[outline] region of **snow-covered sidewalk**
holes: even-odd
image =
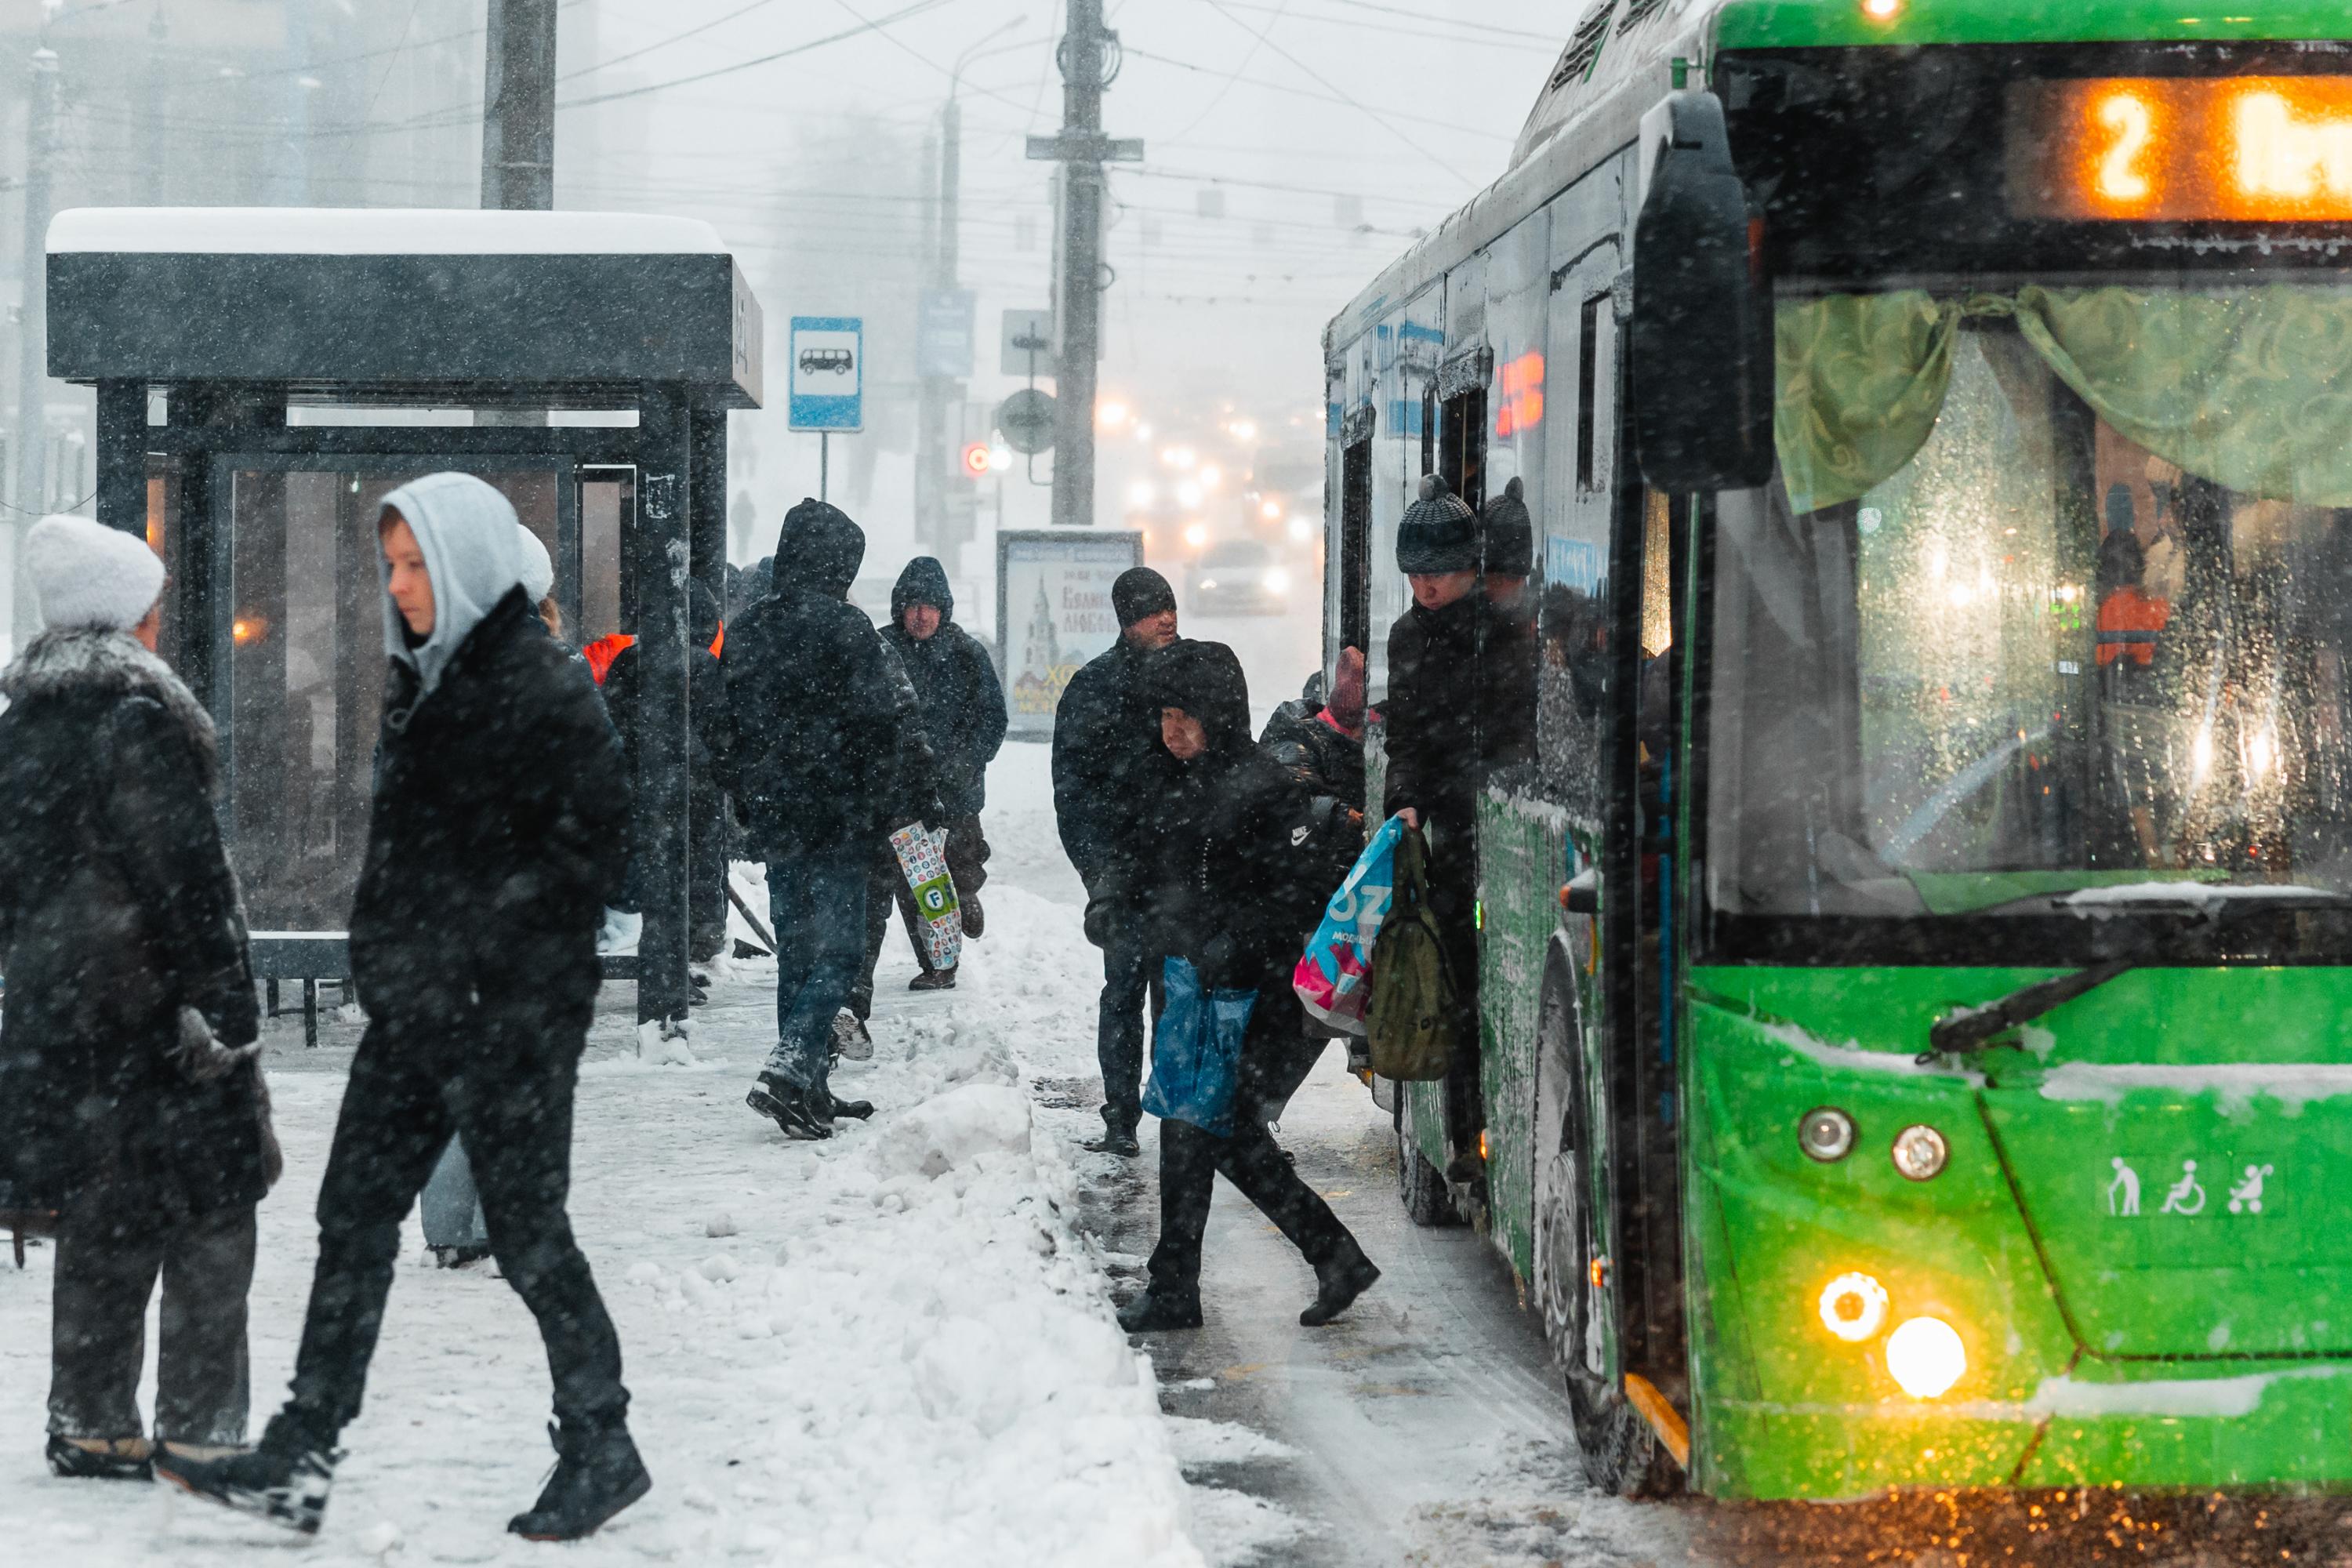
[[[1094,999],[1101,971],[1073,906],[995,880],[985,894],[990,923],[951,994],[908,996],[912,962],[894,928],[878,988],[874,1062],[841,1064],[835,1088],[876,1101],[879,1114],[826,1144],[789,1143],[740,1098],[773,1033],[772,963],[736,964],[697,1016],[696,1066],[651,1068],[635,1060],[633,987],[607,987],[579,1090],[572,1215],[621,1332],[636,1435],[657,1482],[652,1496],[582,1548],[539,1547],[503,1534],[505,1518],[530,1502],[552,1459],[545,1436],[548,1376],[531,1319],[488,1264],[449,1272],[430,1266],[413,1215],[370,1386],[315,1553],[329,1561],[596,1563],[656,1560],[833,1564],[1195,1565],[1182,1480],[1150,1371],[1115,1327],[1099,1258],[1076,1231],[1070,1150],[1100,1122],[1073,1103],[1093,1073]],[[0,1526],[12,1561],[42,1564],[232,1564],[296,1539],[153,1487],[55,1480],[41,1464],[52,1248],[37,1247],[21,1274],[0,1262]],[[253,1310],[255,1429],[283,1395],[316,1248],[312,1205],[356,1028],[337,1023],[310,1052],[291,1018],[273,1028],[268,1066],[288,1173],[263,1209]],[[1036,772],[1042,757],[1007,755],[999,765]]]

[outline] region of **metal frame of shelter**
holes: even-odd
[[[97,518],[160,545],[172,573],[165,605],[167,652],[220,724],[233,853],[241,825],[288,798],[273,771],[307,767],[310,744],[342,759],[342,837],[327,840],[340,876],[354,876],[366,818],[349,819],[351,780],[374,740],[355,731],[380,694],[381,625],[372,655],[364,639],[379,595],[372,516],[352,521],[365,473],[377,482],[440,468],[526,476],[551,493],[557,599],[578,631],[585,576],[609,582],[642,659],[636,790],[644,930],[635,963],[607,962],[606,973],[637,979],[640,1020],[683,1018],[688,1011],[688,581],[699,578],[724,604],[726,414],[761,401],[761,315],[740,268],[707,226],[626,215],[505,212],[409,214],[409,239],[366,249],[394,214],[255,212],[250,240],[222,245],[237,215],[205,214],[176,241],[170,214],[89,209],[59,215],[47,237],[48,374],[97,387]],[[231,675],[252,626],[239,606],[252,541],[240,541],[240,487],[278,486],[277,600],[293,566],[332,584],[336,679],[373,682],[330,711],[338,733],[318,741],[296,693],[258,691]],[[256,970],[283,979],[347,973],[341,931],[256,931]],[[349,485],[310,485],[341,508],[309,556],[281,492],[292,475],[346,475]],[[616,510],[608,537],[583,541],[583,484],[612,483]],[[474,426],[353,422],[386,408],[477,410]],[[541,411],[580,409],[635,417],[635,424],[550,425]],[[288,414],[319,405],[341,408],[331,425]],[[281,651],[278,682],[295,679]]]

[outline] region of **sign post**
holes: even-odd
[[[824,500],[829,484],[829,434],[861,431],[864,357],[861,317],[794,317],[790,320],[788,428],[795,432],[814,431],[820,434],[820,500]]]
[[[1006,694],[1011,739],[1050,740],[1061,693],[1077,668],[1112,645],[1120,633],[1110,591],[1118,575],[1143,562],[1142,534],[1132,531],[1102,531],[1059,530],[1001,531],[997,534],[997,592],[998,663]]]

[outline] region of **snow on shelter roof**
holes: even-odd
[[[701,220],[632,214],[446,209],[244,207],[89,207],[63,210],[52,219],[46,237],[50,254],[97,252],[169,254],[378,255],[640,255],[723,254],[726,249],[713,226]]]

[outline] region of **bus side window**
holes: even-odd
[[[1343,447],[1339,504],[1339,558],[1335,564],[1339,579],[1339,647],[1354,647],[1370,652],[1370,610],[1372,445],[1369,438]]]
[[[1439,426],[1438,471],[1451,489],[1475,510],[1483,507],[1487,396],[1483,385],[1446,400],[1442,406]]]

